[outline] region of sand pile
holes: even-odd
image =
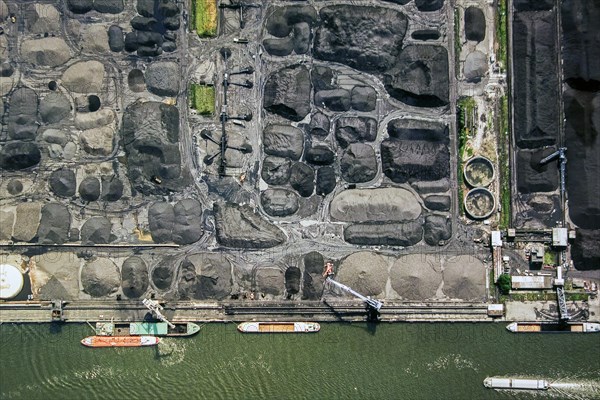
[[[466,255],[447,258],[444,264],[443,278],[444,282],[443,292],[450,298],[472,301],[485,301],[485,291],[486,271],[485,267],[481,261],[474,257]]]
[[[47,38],[24,40],[21,45],[21,55],[23,60],[37,66],[57,67],[68,61],[71,57],[70,49],[63,39],[55,37],[47,37]]]
[[[390,270],[391,286],[401,297],[407,300],[414,300],[421,301],[435,297],[436,292],[442,281],[441,267],[439,257],[430,255],[414,254],[415,255],[402,256],[394,262]]]
[[[84,289],[84,291],[93,297],[105,297],[114,294],[118,289],[121,283],[121,278],[119,270],[112,260],[105,258],[98,258],[85,264],[81,271],[81,283]]]
[[[388,278],[388,267],[389,259],[379,254],[368,252],[359,252],[351,255],[342,261],[337,272],[335,279],[340,282],[349,286],[363,295],[368,296],[379,296],[383,294]]]
[[[340,221],[352,222],[393,221],[407,221],[414,220],[421,215],[421,207],[419,202],[413,193],[405,189],[399,188],[379,188],[375,189],[354,189],[346,190],[335,196],[331,203],[330,208],[331,217]]]

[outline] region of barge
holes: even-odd
[[[488,388],[499,389],[508,389],[531,390],[547,390],[550,386],[547,380],[539,379],[525,379],[509,378],[491,377],[487,377],[484,381],[484,386]]]
[[[95,327],[96,335],[101,336],[139,336],[143,335],[176,337],[187,336],[191,336],[199,332],[200,328],[197,324],[189,322],[179,323],[173,323],[174,327],[170,327],[167,322],[140,322],[124,323],[102,322],[97,322]]]
[[[155,346],[160,342],[160,338],[153,336],[90,336],[81,340],[81,344],[87,347],[99,348],[110,347],[132,347]]]
[[[315,322],[244,322],[239,324],[237,328],[240,332],[247,333],[305,333],[318,332],[320,329],[320,325]]]
[[[520,333],[543,333],[560,332],[583,333],[589,333],[600,332],[600,323],[587,323],[589,322],[574,323],[538,322],[513,322],[505,328],[511,332]]]

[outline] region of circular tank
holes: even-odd
[[[10,299],[14,297],[19,294],[22,289],[23,285],[23,276],[20,270],[16,267],[12,265],[6,264],[0,264],[0,299]]]
[[[465,209],[470,216],[476,219],[483,219],[489,217],[494,211],[496,207],[496,203],[494,195],[488,190],[482,187],[477,187],[469,191],[466,196],[464,202]]]
[[[464,167],[464,175],[467,183],[472,187],[486,187],[494,180],[495,174],[495,170],[491,161],[485,157],[480,156],[476,156],[467,161]]]

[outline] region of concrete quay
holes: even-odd
[[[291,320],[310,320],[322,322],[366,322],[365,306],[361,302],[336,300],[319,302],[314,301],[300,302],[250,301],[228,302],[173,302],[163,303],[165,316],[172,321],[223,322],[233,322],[251,320],[282,321]],[[487,315],[487,303],[451,302],[429,302],[425,303],[403,302],[386,302],[380,313],[380,321],[385,322],[491,322],[495,320]],[[124,301],[76,301],[63,304],[63,317],[65,322],[74,322],[78,323],[111,320],[122,322],[143,320],[149,312],[140,302]],[[43,323],[52,322],[52,303],[47,302],[16,302],[0,304],[0,323]]]

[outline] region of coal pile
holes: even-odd
[[[566,145],[568,149],[567,178],[567,189],[569,197],[569,211],[571,220],[581,228],[574,246],[573,256],[577,269],[600,265],[597,250],[600,246],[598,231],[600,227],[600,207],[598,171],[600,163],[600,146],[597,139],[600,132],[600,57],[598,50],[600,43],[600,27],[597,22],[600,17],[600,3],[575,0],[566,0],[562,2],[561,15],[563,39],[562,44],[563,74],[568,86],[563,94],[563,102],[565,121],[564,131]]]
[[[15,141],[11,142],[8,142],[0,148],[0,169],[11,171],[26,169],[37,165],[41,159],[41,154],[37,145],[32,142],[24,142]]]
[[[110,296],[115,293],[118,289],[121,283],[121,277],[118,267],[109,258],[99,258],[85,264],[81,271],[81,281],[84,291],[94,298]]]
[[[352,224],[344,229],[344,240],[349,243],[357,245],[379,246],[381,245],[406,247],[415,245],[421,241],[423,237],[423,231],[422,222],[417,220],[405,223]]]
[[[118,201],[122,197],[124,188],[123,183],[118,177],[113,175],[114,176],[102,176],[102,185],[101,198],[103,201],[107,201],[111,202]]]
[[[329,117],[321,112],[316,112],[311,115],[310,123],[306,127],[307,133],[316,136],[326,136],[329,134],[330,124]]]
[[[138,69],[132,69],[128,75],[128,85],[130,90],[134,92],[140,92],[145,91],[146,87],[144,75],[142,71]]]
[[[130,181],[134,189],[145,195],[152,194],[159,194],[180,190],[187,185],[181,169],[181,159],[178,142],[179,138],[179,113],[177,107],[157,102],[137,102],[128,106],[123,117],[123,123],[122,130],[125,150],[128,158],[127,163]]]
[[[286,157],[292,160],[299,160],[302,154],[304,147],[304,136],[302,130],[292,126],[284,125],[268,125],[263,132],[263,145],[265,153],[272,156]]]
[[[124,5],[123,0],[67,0],[67,6],[70,11],[76,14],[84,14],[93,10],[102,13],[118,14],[124,10]]]
[[[173,265],[171,260],[166,261],[156,266],[152,271],[152,281],[155,287],[160,290],[167,290],[171,287],[173,280],[175,266]]]
[[[291,187],[297,191],[302,197],[309,197],[313,194],[314,188],[315,173],[313,167],[301,162],[293,163],[290,169],[290,183]]]
[[[328,194],[332,192],[335,188],[337,182],[336,175],[335,171],[333,167],[322,167],[317,170],[316,179],[316,194],[323,196]]]
[[[323,291],[323,286],[324,278],[322,274],[325,263],[323,256],[317,252],[310,252],[303,257],[304,269],[302,291],[302,300],[315,300],[320,299]]]
[[[343,179],[347,182],[354,183],[361,183],[370,181],[375,177],[378,169],[378,164],[374,149],[369,145],[358,143],[352,144],[343,152],[340,163],[341,174]]]
[[[205,300],[209,299],[222,300],[228,298],[231,293],[232,287],[231,264],[226,257],[216,254],[202,253],[187,256],[181,265],[180,277],[178,286],[180,299],[190,299]]]
[[[295,267],[289,267],[285,272],[285,284],[286,292],[291,295],[298,294],[300,287],[301,276],[301,272],[299,268]]]
[[[305,66],[297,65],[287,67],[283,68],[269,76],[266,83],[264,91],[264,108],[268,111],[293,121],[301,121],[310,111],[311,82],[308,69]]]
[[[314,99],[315,104],[320,107],[339,112],[349,111],[351,107],[351,92],[346,89],[334,89],[332,90],[323,90],[316,92]]]
[[[562,47],[563,67],[564,78],[572,88],[584,91],[600,91],[600,55],[597,50],[600,46],[600,28],[597,22],[600,18],[600,3],[581,0],[564,0],[561,4],[561,17],[563,37]]]
[[[26,87],[22,87],[17,89],[11,94],[9,102],[10,106],[7,122],[8,126],[8,135],[10,139],[17,140],[31,140],[35,139],[39,124],[37,120],[38,106],[38,95],[31,89]]]
[[[264,265],[256,267],[254,271],[254,281],[256,290],[263,294],[274,296],[279,296],[282,294],[285,287],[285,280],[284,273],[278,265]]]
[[[578,229],[576,233],[577,237],[571,249],[571,255],[577,270],[592,270],[600,268],[600,229],[591,230],[583,229]]]
[[[449,211],[451,204],[451,197],[443,195],[432,195],[425,197],[424,202],[425,206],[429,209],[435,211]]]
[[[12,195],[16,195],[20,194],[23,190],[23,185],[21,181],[17,179],[12,179],[8,182],[7,187],[7,191]]]
[[[66,96],[58,92],[52,92],[46,96],[40,101],[39,112],[44,122],[48,124],[58,123],[70,115],[71,111],[71,105]]]
[[[263,161],[261,176],[266,183],[270,185],[286,185],[289,181],[291,164],[290,160],[284,158],[271,156],[267,156]]]
[[[177,96],[179,92],[179,84],[180,86],[179,77],[180,76],[179,69],[179,65],[173,62],[154,62],[147,68],[145,76],[145,82],[150,92],[162,96]]]
[[[391,96],[409,105],[420,107],[438,107],[447,105],[449,100],[449,77],[448,54],[446,49],[440,46],[415,44],[406,46],[399,55],[393,67],[384,73],[384,82],[386,89]]]
[[[466,39],[473,41],[480,42],[485,39],[486,27],[485,17],[483,11],[476,7],[471,6],[466,9],[464,13],[465,35]]]
[[[81,242],[83,245],[106,244],[111,242],[111,223],[106,217],[92,217],[83,224],[80,233]]]
[[[214,204],[217,240],[221,244],[228,247],[253,248],[268,248],[276,246],[285,242],[286,238],[285,234],[279,228],[265,220],[253,211],[251,207],[247,206],[240,206],[233,204]]]
[[[53,172],[52,173],[49,179],[49,184],[50,188],[54,194],[60,197],[67,198],[71,197],[75,195],[76,187],[76,179],[75,174],[72,170],[66,169],[60,169]]]
[[[381,145],[382,166],[384,174],[394,182],[399,183],[418,181],[434,181],[449,177],[450,159],[448,144],[448,128],[440,123],[432,122],[424,122],[413,120],[394,120],[388,125],[389,139],[384,140]]]
[[[440,10],[443,6],[444,2],[444,0],[415,0],[415,4],[418,10],[424,12],[428,12]]]
[[[174,242],[178,244],[190,244],[199,240],[203,233],[202,228],[202,211],[200,203],[196,200],[192,199],[185,199],[180,201],[173,206],[169,203],[159,202],[152,204],[148,211],[148,215],[150,231],[154,242],[159,243],[169,243]]]
[[[558,169],[556,160],[543,165],[539,164],[541,160],[555,151],[552,147],[547,149],[533,150],[519,150],[517,153],[517,184],[519,192],[523,193],[544,192],[549,192],[557,189],[558,185]]]
[[[425,218],[424,231],[424,238],[426,243],[432,246],[437,245],[450,239],[452,235],[452,223],[451,219],[444,216],[438,215],[430,215]]]
[[[291,215],[297,212],[299,207],[298,197],[293,191],[282,189],[268,189],[262,192],[260,198],[263,209],[268,215],[275,217],[283,217]]]
[[[275,38],[266,38],[263,42],[264,49],[270,54],[277,56],[286,56],[292,54],[307,54],[312,39],[311,34],[311,30],[317,21],[317,16],[316,11],[312,6],[298,5],[283,7],[278,7],[271,11],[266,22],[266,28],[268,33]]]
[[[317,59],[342,63],[365,72],[383,73],[392,67],[396,62],[396,58],[402,46],[408,23],[406,16],[400,12],[386,8],[374,7],[365,7],[350,5],[324,6],[320,11],[321,24],[316,33],[314,44],[314,55]]]
[[[310,164],[320,166],[327,165],[331,165],[335,160],[335,154],[328,146],[322,145],[317,145],[310,147],[306,150],[304,155],[306,161]]]
[[[125,260],[121,268],[121,277],[122,281],[121,285],[123,294],[129,298],[139,298],[146,293],[149,283],[148,269],[144,260],[136,256],[132,256]]]
[[[377,122],[374,118],[366,117],[341,117],[336,121],[335,130],[335,136],[339,144],[344,148],[353,143],[359,143],[367,141],[370,142],[375,140],[377,135]]]
[[[62,244],[68,241],[70,228],[71,216],[66,206],[58,203],[48,203],[41,209],[41,219],[39,225],[37,234],[39,243],[44,244]]]
[[[110,50],[114,52],[120,52],[124,50],[125,44],[124,39],[124,35],[123,31],[121,27],[116,25],[111,25],[108,30],[108,41]]]
[[[435,30],[432,30],[427,29],[423,30],[417,30],[412,33],[411,36],[413,39],[423,41],[434,40],[438,40],[441,36],[439,31]]]
[[[559,50],[556,43],[557,38],[556,25],[556,10],[530,12],[526,11],[514,13],[513,28],[513,50],[514,80],[520,84],[515,85],[514,102],[514,130],[517,136],[517,145],[521,148],[535,148],[555,143],[558,131],[559,113],[558,101],[560,88],[556,55]],[[538,3],[533,1],[527,4]]]

